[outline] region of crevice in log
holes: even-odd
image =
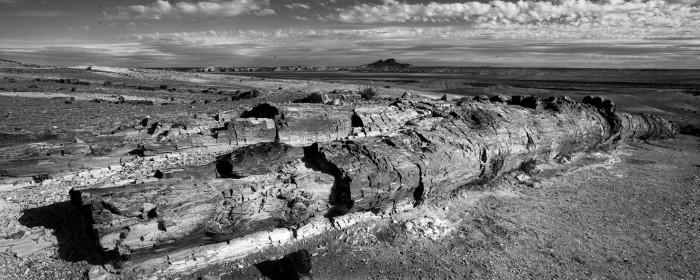
[[[157,170],[155,171],[153,176],[158,179],[162,179],[164,177],[164,173],[160,170]]]
[[[328,212],[323,216],[332,220],[333,218],[344,215],[350,212],[354,206],[355,202],[352,198],[351,193],[350,186],[352,182],[352,178],[340,176],[340,178],[336,178],[335,182],[332,188],[329,197],[329,203],[331,207]]]
[[[149,135],[153,135],[158,128],[159,124],[160,123],[156,122],[152,124],[151,124],[147,131],[148,136]]]
[[[328,198],[328,203],[332,206],[324,216],[325,217],[331,219],[335,217],[344,215],[350,211],[354,205],[354,201],[351,197],[350,187],[352,180],[339,169],[338,166],[327,160],[321,151],[323,148],[318,145],[318,143],[315,143],[310,146],[303,149],[305,154],[304,161],[307,166],[314,170],[320,171],[334,177],[335,179]]]
[[[531,134],[528,132],[526,132],[527,140],[527,142],[526,147],[528,151],[531,151],[535,149],[536,147],[536,145],[533,139]]]
[[[266,103],[264,103],[254,107],[250,110],[243,112],[240,117],[243,118],[263,118],[274,119],[280,113],[278,108]]]
[[[228,157],[224,157],[224,158],[218,160],[215,166],[217,177],[222,178],[236,178],[236,176],[233,176],[232,173],[233,169],[233,165],[228,161]]]
[[[414,200],[413,207],[417,207],[422,204],[422,203],[424,200],[424,186],[422,182],[423,181],[420,181],[418,187],[415,188],[413,192],[413,196]]]
[[[354,113],[351,118],[351,127],[355,128],[356,127],[360,127],[358,128],[364,127],[364,124],[361,118],[355,113]]]
[[[103,209],[105,209],[111,213],[117,215],[121,215],[120,211],[115,207],[109,203],[105,201],[102,201],[102,205]]]
[[[137,148],[128,152],[129,155],[132,155],[140,157],[145,157],[146,148],[142,145],[138,145]]]
[[[151,219],[158,217],[157,206],[156,206],[146,212],[146,218]]]

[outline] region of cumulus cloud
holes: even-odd
[[[505,25],[550,24],[581,26],[681,26],[687,24],[697,25],[700,20],[700,10],[695,0],[669,0],[675,2],[667,2],[663,0],[637,0],[629,2],[622,0],[606,0],[602,1],[580,0],[528,1],[509,2],[500,0],[494,0],[487,3],[476,2],[448,3],[409,4],[399,2],[395,0],[385,0],[380,4],[363,4],[337,9],[337,13],[328,16],[329,19],[347,23],[396,23],[430,21],[444,22],[457,21],[462,21],[478,25]]]
[[[163,0],[159,0],[148,5],[133,5],[126,8],[122,8],[122,12],[144,18],[159,19],[166,17],[201,16],[204,17],[233,17],[245,14],[268,15],[275,14],[275,11],[269,8],[269,0],[233,0],[227,1],[217,0],[194,2],[179,2],[172,4],[171,2]]]

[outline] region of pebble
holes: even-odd
[[[524,182],[529,180],[530,178],[531,177],[525,174],[519,174],[521,175],[517,175],[516,177],[520,182]]]

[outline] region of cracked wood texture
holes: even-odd
[[[70,197],[81,209],[104,250],[119,254],[128,269],[140,270],[142,261],[175,258],[208,263],[220,257],[210,244],[248,236],[276,228],[298,229],[314,218],[344,215],[350,212],[374,210],[391,211],[398,203],[408,201],[418,204],[439,192],[448,192],[465,185],[486,181],[529,162],[544,162],[607,145],[623,140],[670,137],[678,131],[674,125],[658,117],[617,112],[571,101],[568,97],[544,100],[535,109],[499,103],[464,101],[455,102],[415,101],[400,100],[391,104],[375,104],[353,109],[323,105],[293,104],[259,106],[243,114],[242,118],[253,118],[267,129],[269,122],[260,119],[274,120],[277,143],[262,143],[240,148],[230,155],[219,159],[218,163],[181,170],[181,175],[170,175],[160,181],[109,188],[73,189]],[[209,251],[194,256],[191,248],[206,245]],[[209,178],[205,175],[190,178],[190,174],[206,174],[210,169]],[[344,138],[353,140],[332,141]]]

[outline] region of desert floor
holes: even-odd
[[[673,139],[623,143],[615,150],[590,152],[564,164],[546,164],[531,173],[511,172],[485,185],[466,186],[452,195],[432,199],[418,207],[382,220],[333,231],[286,246],[272,248],[226,264],[201,269],[184,278],[209,277],[227,279],[289,279],[276,268],[275,260],[294,250],[307,249],[313,256],[312,279],[700,279],[700,137],[683,133]],[[11,169],[20,153],[16,147],[33,143],[69,141],[115,130],[124,125],[131,125],[148,116],[155,118],[180,114],[211,114],[237,106],[249,106],[264,102],[285,102],[304,97],[313,92],[353,91],[368,83],[368,79],[288,79],[101,67],[81,68],[27,67],[4,62],[0,71],[0,180],[11,180],[1,172]],[[530,94],[544,97],[568,95],[579,101],[585,95],[600,95],[615,101],[620,110],[654,113],[685,126],[689,134],[700,126],[700,79],[669,74],[662,79],[631,74],[605,72],[574,79],[564,75],[533,78],[532,73],[493,74],[445,79],[372,79],[382,98],[395,98],[406,92],[438,98],[447,92],[452,99],[463,95]],[[80,279],[102,269],[99,254],[75,229],[74,212],[67,197],[70,186],[38,185],[28,187],[1,187],[0,195],[0,279]],[[228,95],[254,89],[262,91],[261,97],[231,101]],[[90,85],[58,83],[58,79],[78,79]],[[151,101],[147,103],[113,104],[118,100]],[[27,250],[15,246],[32,240]]]

